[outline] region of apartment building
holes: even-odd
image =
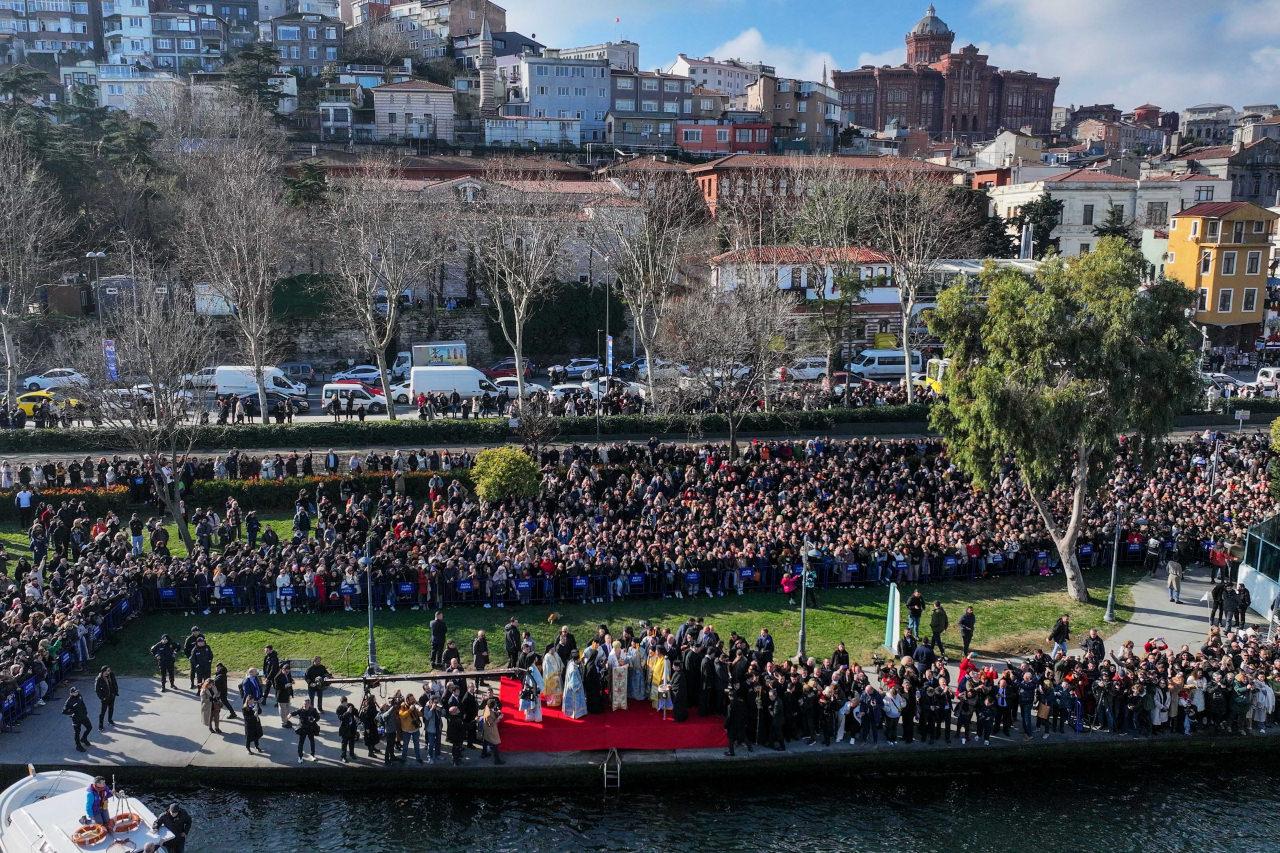
[[[581,121],[576,118],[539,118],[520,116],[504,116],[484,119],[485,144],[493,146],[529,147],[540,146],[579,146],[581,142]]]
[[[98,92],[98,106],[132,112],[142,100],[151,97],[148,93],[160,91],[169,94],[176,93],[185,84],[172,72],[145,70],[135,65],[120,65],[98,64],[93,72],[93,84]]]
[[[407,141],[432,139],[452,143],[455,137],[455,120],[454,91],[450,87],[422,80],[412,80],[404,82],[384,84],[373,89],[375,141]]]
[[[178,9],[149,9],[145,0],[114,0],[110,4],[111,14],[104,5],[103,25],[105,50],[110,65],[140,63],[160,70],[184,73],[195,71],[214,71],[221,65],[230,47],[229,40],[230,30],[225,19],[200,9],[201,4],[195,4],[198,10]]]
[[[1227,201],[1197,204],[1174,215],[1170,223],[1165,264],[1166,275],[1179,281],[1197,294],[1195,322],[1206,325],[1215,344],[1251,343],[1261,333],[1267,293],[1267,281],[1271,234],[1280,215],[1251,203]]]
[[[448,57],[453,38],[480,32],[482,20],[487,20],[490,30],[496,32],[507,31],[506,12],[504,8],[486,0],[412,0],[390,6],[388,16],[398,28],[408,33],[410,45],[424,60]]]
[[[697,85],[723,93],[731,97],[743,96],[746,92],[747,87],[759,79],[762,74],[776,75],[776,68],[762,63],[750,63],[735,59],[718,60],[712,56],[692,57],[680,53],[672,64],[666,69],[667,73],[688,77]]]
[[[817,82],[786,78],[765,74],[748,86],[742,100],[746,110],[760,112],[773,124],[773,142],[777,150],[811,153],[834,151],[841,122],[841,106],[840,93],[832,87]]]
[[[58,54],[72,51],[96,56],[101,8],[97,0],[0,0],[0,64],[24,63],[41,56],[56,59]]]
[[[639,71],[639,44],[626,39],[616,43],[611,41],[599,44],[561,50],[561,55],[566,58],[575,59],[605,59],[611,68],[623,71]]]
[[[503,115],[536,118],[576,118],[581,121],[582,142],[600,142],[606,139],[606,116],[612,106],[611,94],[612,90],[611,72],[606,59],[566,59],[559,50],[547,48],[538,54],[502,57],[496,60],[497,73],[505,83],[507,98],[502,110]]]
[[[292,13],[261,23],[262,39],[275,46],[280,55],[280,68],[302,76],[317,76],[322,73],[326,65],[336,63],[340,57],[343,43],[344,27],[340,19],[319,14],[305,13]]]
[[[688,77],[657,71],[628,71],[613,69],[610,74],[611,94],[610,109],[616,113],[663,114],[683,119],[692,118],[694,114],[693,83]]]

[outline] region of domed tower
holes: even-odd
[[[907,64],[912,65],[933,63],[950,53],[955,35],[943,21],[938,17],[934,6],[930,5],[925,14],[906,36],[907,54]]]

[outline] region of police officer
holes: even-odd
[[[176,659],[178,652],[178,647],[171,639],[168,634],[164,634],[159,641],[150,648],[150,654],[156,659],[159,669],[162,692],[166,691],[165,683],[167,678],[170,687],[176,688],[175,678],[176,674]]]

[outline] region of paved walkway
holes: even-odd
[[[1196,565],[1188,568],[1184,575],[1181,592],[1181,604],[1169,601],[1166,573],[1162,570],[1155,577],[1145,576],[1132,586],[1133,600],[1133,613],[1130,620],[1119,628],[1107,641],[1108,650],[1119,650],[1124,642],[1131,640],[1139,650],[1146,641],[1154,637],[1161,637],[1175,650],[1186,644],[1194,652],[1199,649],[1209,629],[1209,606],[1201,600],[1210,590],[1209,566]]]

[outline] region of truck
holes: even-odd
[[[391,368],[392,375],[396,377],[408,377],[410,369],[414,367],[441,366],[448,365],[465,367],[468,363],[468,346],[464,340],[430,342],[411,346],[411,351],[398,352]]]

